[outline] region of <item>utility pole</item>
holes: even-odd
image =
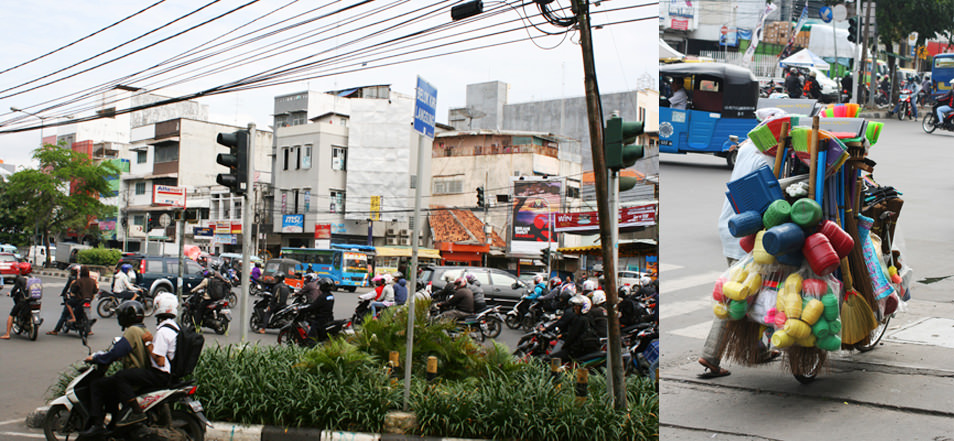
[[[250,276],[251,265],[250,256],[252,241],[252,217],[254,197],[253,191],[254,179],[254,167],[256,128],[255,123],[248,123],[247,169],[245,188],[242,213],[242,250],[241,289],[239,304],[239,314],[241,341],[246,343],[248,331],[248,311]]]
[[[626,407],[626,392],[624,384],[621,350],[620,329],[616,306],[618,301],[616,270],[612,247],[617,246],[612,241],[611,220],[618,215],[610,211],[608,196],[608,175],[603,143],[603,120],[595,66],[588,10],[588,2],[583,0],[573,0],[573,9],[576,14],[581,43],[589,129],[600,226],[600,237],[605,278],[605,290],[607,297],[608,331],[608,361],[612,374],[607,383],[612,385],[612,396],[615,409],[623,411]]]

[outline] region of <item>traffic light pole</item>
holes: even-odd
[[[248,309],[251,264],[250,255],[252,244],[252,232],[253,196],[255,144],[256,127],[255,123],[248,123],[248,136],[246,189],[244,193],[242,215],[242,256],[241,281],[241,290],[239,302],[239,321],[241,333],[240,337],[242,342],[247,341],[248,327]]]
[[[573,0],[573,5],[576,12],[582,52],[589,132],[595,179],[604,273],[610,275],[605,278],[604,290],[607,296],[608,332],[608,364],[612,373],[607,382],[612,384],[612,394],[615,410],[626,410],[626,391],[624,385],[619,318],[616,312],[618,300],[616,270],[612,255],[612,247],[607,245],[614,244],[610,218],[615,218],[616,213],[611,213],[608,201],[608,179],[603,140],[603,120],[593,54],[593,48],[588,9],[588,2],[584,0]]]

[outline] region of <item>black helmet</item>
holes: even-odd
[[[318,286],[320,290],[326,292],[330,292],[334,289],[335,285],[334,281],[330,278],[324,277],[318,280]]]
[[[136,324],[141,324],[144,317],[144,310],[143,306],[140,302],[133,300],[127,300],[118,306],[116,312],[118,323],[122,328],[126,328]]]
[[[274,279],[278,282],[283,282],[286,276],[285,275],[283,272],[278,272],[273,275]]]

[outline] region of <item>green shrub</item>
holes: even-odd
[[[118,249],[96,248],[91,248],[89,249],[79,250],[77,254],[77,261],[79,264],[104,266],[111,267],[115,266],[119,261],[122,255],[122,251]]]

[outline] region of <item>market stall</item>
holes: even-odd
[[[890,187],[879,186],[874,179],[874,163],[866,154],[877,142],[882,124],[858,118],[825,118],[784,115],[761,122],[748,136],[760,152],[774,158],[774,167],[765,166],[728,184],[727,196],[736,214],[729,219],[729,230],[748,254],[716,281],[713,292],[713,310],[717,317],[728,321],[726,342],[721,349],[725,357],[746,365],[758,364],[768,342],[786,354],[787,366],[799,381],[811,382],[824,366],[829,352],[839,350],[871,350],[881,338],[890,318],[909,295],[910,268],[903,264],[903,255],[891,245],[901,205],[900,193]],[[821,114],[851,116],[858,110],[834,106]]]

